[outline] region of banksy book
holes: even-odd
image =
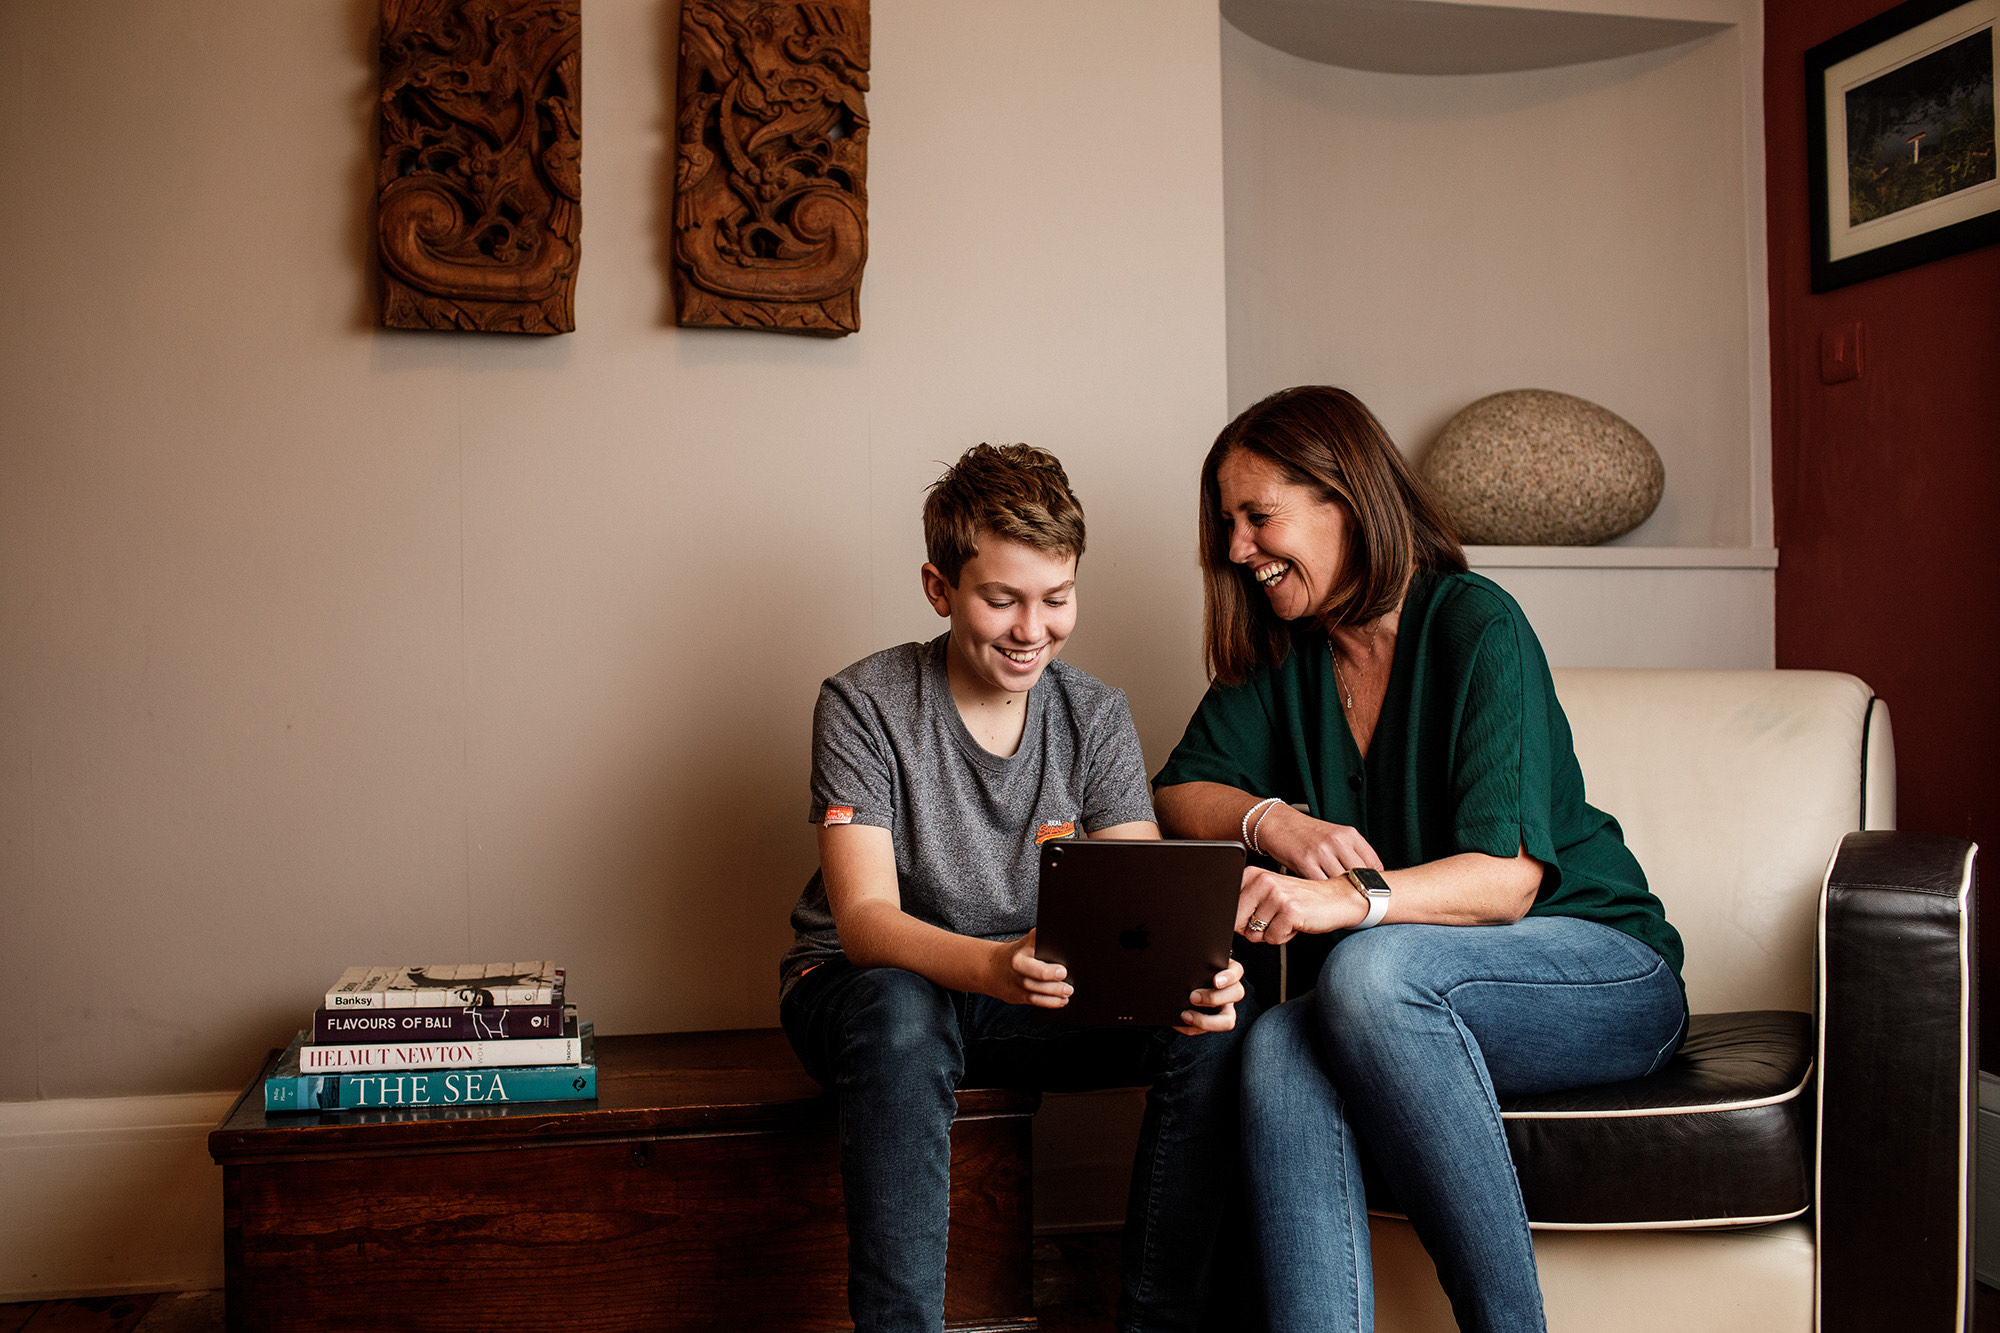
[[[323,1007],[315,1011],[311,1042],[317,1045],[357,1044],[423,1041],[481,1041],[555,1037],[563,1033],[564,1014],[560,1004],[542,1005],[503,1005],[451,1008],[331,1010]]]
[[[503,1005],[561,1005],[564,972],[546,961],[532,962],[481,964],[441,964],[406,966],[364,965],[349,967],[326,993],[324,1006],[327,1010],[457,1008]]]
[[[566,1012],[565,1034],[559,1037],[461,1041],[418,1041],[360,1044],[303,1044],[299,1051],[300,1073],[374,1073],[434,1069],[458,1069],[579,1064],[582,1058],[574,1010]]]
[[[300,1112],[378,1108],[473,1108],[504,1103],[595,1099],[597,1088],[593,1025],[587,1022],[578,1026],[582,1063],[520,1067],[443,1069],[376,1073],[302,1074],[299,1054],[307,1045],[304,1031],[295,1038],[264,1083],[265,1111]]]

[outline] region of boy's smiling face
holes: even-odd
[[[977,554],[963,566],[955,589],[934,564],[926,563],[922,571],[924,591],[939,615],[951,618],[948,667],[955,686],[989,698],[1030,691],[1073,633],[1077,614],[1075,583],[1078,559],[1073,555],[1056,555],[981,531]]]

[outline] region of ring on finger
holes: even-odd
[[[1253,917],[1246,924],[1246,929],[1251,932],[1261,932],[1266,929],[1269,923],[1267,920],[1261,920]]]

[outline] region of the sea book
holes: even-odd
[[[302,1074],[298,1055],[305,1045],[305,1032],[296,1037],[264,1084],[265,1110],[278,1112],[362,1109],[384,1107],[460,1107],[515,1102],[592,1099],[598,1090],[592,1023],[580,1024],[581,1064],[488,1068],[461,1068],[383,1073]]]
[[[544,1005],[503,1005],[457,1008],[331,1010],[323,1007],[315,1011],[311,1042],[318,1045],[401,1042],[439,1042],[500,1040],[561,1035],[564,1029],[563,1007],[556,1004]]]
[[[326,993],[324,1007],[330,1010],[456,1008],[501,1005],[560,1005],[564,973],[548,961],[486,964],[441,964],[406,966],[361,965],[348,968]]]
[[[573,1014],[567,1018],[564,1037],[461,1041],[425,1041],[367,1044],[300,1045],[299,1064],[301,1074],[336,1073],[392,1073],[414,1070],[576,1065],[582,1060],[578,1026]]]

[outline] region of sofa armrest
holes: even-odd
[[[1819,922],[1816,1199],[1818,1327],[1830,1333],[1896,1328],[1911,1333],[1962,1329],[1969,1309],[1971,1249],[1970,1166],[1977,1082],[1975,879],[1973,843],[1939,835],[1875,830],[1846,835],[1832,859],[1821,898]]]

